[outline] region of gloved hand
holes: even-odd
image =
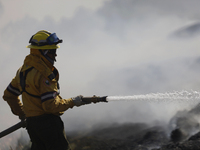
[[[90,104],[86,102],[85,102],[82,100],[83,96],[81,95],[77,96],[72,98],[72,99],[74,103],[74,105],[78,107],[79,106],[87,104]]]
[[[26,119],[26,117],[24,113],[25,112],[18,113],[17,114],[13,108],[11,108],[12,113],[18,116],[21,121],[22,119],[22,121]]]

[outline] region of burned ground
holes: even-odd
[[[180,130],[173,133],[175,137],[179,139],[178,141],[172,141],[170,136],[167,132],[166,128],[162,126],[148,126],[147,124],[139,123],[127,123],[125,124],[114,124],[106,126],[100,128],[96,127],[89,131],[83,131],[67,133],[70,144],[72,150],[191,150],[200,149],[200,132],[194,135],[189,138],[182,141],[180,140],[182,135]],[[20,139],[18,143],[18,148],[15,150],[30,150],[30,144],[24,145],[21,144]]]

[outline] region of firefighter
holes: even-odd
[[[79,106],[90,103],[92,101],[96,103],[100,101],[99,97],[92,98],[90,102],[84,102],[82,95],[67,99],[64,99],[60,96],[59,91],[59,74],[58,70],[54,67],[54,63],[56,60],[56,51],[61,46],[57,45],[63,41],[57,37],[56,33],[51,33],[42,29],[32,36],[27,47],[30,48],[30,54],[25,58],[24,63],[18,70],[15,77],[12,80],[4,92],[3,98],[9,105],[13,114],[17,115],[22,120],[26,119],[27,124],[26,127],[29,135],[32,142],[31,150],[65,150],[70,149],[70,147],[65,134],[63,122],[60,117],[66,110],[75,106]],[[22,101],[21,103],[19,96],[22,95]],[[103,99],[105,100],[105,96]]]

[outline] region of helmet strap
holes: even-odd
[[[45,56],[48,52],[48,50],[44,50],[43,53]]]
[[[49,50],[44,50],[44,51],[40,49],[41,50],[39,50],[44,57],[53,65],[54,65],[54,61],[57,61],[52,59],[47,55],[48,51]]]

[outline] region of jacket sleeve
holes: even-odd
[[[19,89],[18,88],[16,78],[13,78],[13,79],[6,89],[5,89],[4,93],[3,98],[9,105],[13,113],[14,114],[18,116],[24,116],[24,113],[22,109],[23,106],[20,100],[19,95],[21,94]]]
[[[73,108],[74,104],[71,98],[67,99],[62,99],[62,98],[59,94],[58,84],[57,81],[49,81],[43,77],[42,76],[40,83],[40,90],[42,106],[45,112],[46,111],[48,113],[52,113],[54,114],[59,113],[65,111],[70,108]]]

